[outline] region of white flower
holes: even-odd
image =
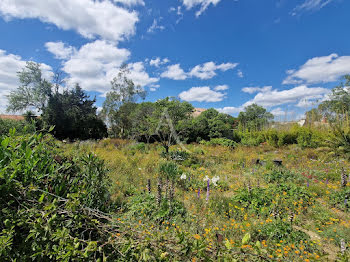
[[[212,179],[213,184],[216,186],[217,186],[217,183],[219,180],[220,179],[219,176],[214,176]]]
[[[185,180],[187,177],[185,173],[183,173],[180,178],[181,180]]]
[[[208,181],[209,179],[208,175],[202,180],[204,181]]]

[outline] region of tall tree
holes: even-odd
[[[146,93],[141,87],[136,85],[130,78],[130,71],[126,65],[122,65],[120,69],[117,76],[111,82],[111,91],[106,94],[106,99],[103,104],[103,109],[101,114],[107,121],[112,129],[119,130],[119,133],[113,135],[120,136],[125,136],[124,131],[125,129],[118,127],[122,120],[119,114],[118,116],[118,111],[123,104],[131,103],[135,103],[139,98],[144,99],[146,95]],[[129,109],[133,109],[130,106]]]
[[[167,98],[159,100],[155,102],[155,109],[152,115],[153,123],[157,123],[155,134],[159,141],[163,146],[166,152],[168,152],[171,145],[181,141],[184,137],[185,130],[183,128],[185,122],[191,121],[192,117],[192,113],[194,109],[190,103],[186,102],[181,102],[178,100],[167,97]]]
[[[43,110],[42,119],[48,125],[55,126],[53,131],[55,136],[60,139],[67,139],[65,138],[74,139],[98,139],[107,136],[107,129],[102,120],[97,117],[96,112],[97,108],[93,104],[97,101],[94,99],[90,101],[89,97],[77,83],[73,90],[64,90],[63,93],[56,93],[51,96],[46,107]]]
[[[246,107],[244,112],[240,112],[238,118],[239,121],[243,128],[247,128],[249,130],[260,130],[270,121],[275,117],[263,107],[256,104],[253,104]]]
[[[7,111],[15,112],[33,108],[40,111],[45,107],[49,98],[52,94],[52,85],[50,82],[43,78],[41,69],[40,68],[40,64],[33,62],[27,62],[25,67],[18,74],[20,85],[15,91],[12,91],[8,97],[8,104]]]

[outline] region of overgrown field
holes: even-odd
[[[234,258],[252,260],[279,259],[283,261],[340,259],[341,246],[349,248],[350,240],[350,207],[347,201],[350,197],[349,162],[336,158],[330,158],[328,153],[318,149],[302,149],[298,146],[294,145],[277,149],[267,145],[252,147],[239,146],[235,150],[228,147],[201,145],[186,145],[187,153],[177,146],[172,147],[169,155],[163,155],[162,148],[155,145],[137,144],[121,140],[106,139],[98,144],[81,144],[80,147],[92,150],[101,158],[105,160],[110,170],[113,197],[119,205],[120,221],[139,221],[137,228],[143,232],[145,239],[159,240],[157,252],[163,257],[171,260],[184,258],[196,260],[224,258],[230,260]],[[277,166],[273,160],[282,160],[282,166]],[[174,186],[175,195],[173,201],[170,193]],[[150,257],[156,255],[154,250],[150,249]],[[161,189],[162,200],[158,200]]]
[[[66,144],[56,141],[49,135],[38,134],[18,136],[13,131],[0,139],[0,191],[1,195],[0,230],[0,261],[49,261],[272,261],[298,261],[331,260],[348,261],[350,245],[350,207],[348,202],[350,197],[350,163],[340,158],[330,157],[329,153],[320,149],[301,148],[298,144],[275,148],[267,144],[249,147],[241,145],[236,147],[195,144],[171,147],[169,154],[165,154],[162,147],[156,144],[137,143],[125,140],[107,139],[96,142],[89,141]]]

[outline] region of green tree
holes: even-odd
[[[133,123],[132,130],[132,136],[137,139],[142,140],[146,140],[147,143],[149,143],[152,136],[155,135],[155,132],[158,122],[153,116],[153,114],[155,110],[155,103],[149,102],[143,102],[139,104],[138,103],[132,114]]]
[[[103,104],[103,109],[101,115],[106,119],[110,126],[116,133],[112,134],[115,136],[125,137],[127,135],[123,133],[126,129],[122,128],[121,124],[124,125],[122,116],[118,112],[122,105],[130,103],[135,105],[135,103],[139,98],[144,99],[147,93],[139,86],[135,85],[133,81],[129,77],[130,71],[126,65],[122,65],[120,69],[117,76],[111,82],[111,91],[107,93],[106,98]],[[126,106],[124,110],[128,109],[130,110],[135,108]]]
[[[97,101],[94,99],[90,101],[89,97],[77,83],[73,90],[64,90],[63,93],[56,93],[51,96],[46,107],[43,110],[42,118],[46,125],[55,126],[53,132],[55,136],[60,139],[90,139],[88,138],[97,139],[107,136],[107,129],[102,120],[97,117],[96,112],[97,108],[93,104]]]
[[[350,113],[350,75],[345,75],[344,78],[345,82],[341,82],[339,85],[332,89],[332,91],[327,100],[323,101],[318,107],[318,111],[325,117],[327,117],[330,121],[341,120],[347,120]]]
[[[155,102],[155,109],[152,115],[152,123],[158,123],[155,132],[156,137],[163,146],[166,152],[168,152],[171,145],[176,143],[185,138],[185,134],[186,130],[183,129],[183,127],[187,121],[191,121],[192,117],[192,113],[194,109],[190,103],[186,102],[181,102],[178,100],[167,97],[167,98],[159,100]]]
[[[40,68],[40,64],[33,62],[28,62],[24,68],[21,72],[18,72],[18,74],[20,85],[15,91],[12,91],[8,97],[8,104],[7,111],[17,112],[25,110],[29,108],[34,108],[40,112],[46,105],[49,98],[52,94],[52,85],[50,82],[43,78],[41,69]]]
[[[244,112],[240,112],[238,118],[238,119],[240,123],[243,128],[247,128],[249,130],[260,130],[270,121],[275,117],[263,107],[256,104],[253,104],[246,107]]]
[[[212,138],[232,138],[232,130],[234,125],[235,119],[231,116],[226,114],[220,113],[216,110],[211,108],[201,113],[198,117],[193,119],[192,127],[193,131],[192,133],[195,137],[191,137],[192,141],[205,140],[209,140]]]

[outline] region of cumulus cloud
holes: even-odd
[[[182,0],[183,4],[187,9],[191,9],[195,7],[195,6],[199,6],[200,9],[196,12],[196,17],[200,16],[209,6],[211,4],[215,6],[222,0]]]
[[[0,113],[4,113],[7,105],[7,95],[9,95],[11,91],[15,90],[20,84],[18,80],[17,72],[21,71],[25,67],[26,63],[20,56],[12,54],[8,54],[5,50],[0,50]],[[42,74],[43,72],[43,77],[49,80],[52,78],[53,74],[52,69],[49,65],[41,64]]]
[[[278,116],[286,116],[287,112],[282,109],[283,108],[278,107],[274,109],[269,112],[272,113],[275,117]]]
[[[207,86],[202,86],[204,87],[193,87],[186,91],[181,92],[179,95],[180,99],[185,100],[183,101],[194,102],[194,101],[201,102],[217,102],[221,101],[225,98],[226,94],[221,92],[216,91]]]
[[[303,99],[313,100],[318,99],[324,96],[330,92],[330,90],[325,88],[319,87],[309,87],[302,85],[289,89],[280,91],[276,89],[272,90],[272,89],[264,91],[258,92],[253,99],[245,103],[244,106],[247,106],[254,103],[266,107],[271,107],[284,104],[292,103],[296,103]]]
[[[244,76],[243,72],[240,70],[237,71],[237,75],[239,78],[243,78]]]
[[[131,53],[126,49],[121,49],[110,43],[103,40],[96,40],[96,41],[83,45],[80,49],[76,51],[67,59],[63,63],[63,71],[68,74],[67,84],[72,85],[78,82],[83,88],[88,91],[96,91],[104,94],[110,90],[110,81],[118,74],[120,66],[127,61]],[[129,63],[130,74],[129,76],[134,82],[134,83],[143,87],[158,81],[160,79],[156,78],[150,77],[146,71],[143,62]]]
[[[233,69],[239,64],[237,63],[227,63],[217,64],[211,61],[212,62],[208,62],[198,65],[194,66],[187,74],[180,66],[180,64],[176,64],[174,65],[168,66],[166,71],[162,73],[161,77],[164,77],[176,80],[182,80],[186,79],[190,77],[195,77],[199,78],[203,80],[210,79],[217,75],[216,71],[220,70],[224,72],[228,70]]]
[[[226,71],[230,69],[234,69],[238,64],[239,63],[225,63],[217,65],[213,62],[208,62],[201,65],[198,65],[193,68],[192,69],[189,73],[190,76],[194,76],[199,78],[202,79],[208,79],[213,78],[216,74],[216,70]]]
[[[225,107],[221,108],[217,108],[215,109],[221,113],[230,114],[230,115],[238,113],[244,110],[244,108],[242,107]]]
[[[271,90],[272,88],[272,86],[265,86],[263,87],[246,87],[242,88],[242,90],[243,92],[251,94],[259,92],[267,92]]]
[[[60,59],[67,59],[71,57],[76,51],[76,50],[74,47],[70,46],[68,46],[64,43],[60,41],[58,42],[49,42],[45,43],[45,48],[46,46],[47,50],[53,54],[54,54],[55,58]]]
[[[159,81],[159,78],[150,77],[146,71],[145,72],[144,64],[141,62],[135,62],[137,63],[133,63],[129,64],[130,74],[129,76],[133,81],[136,85],[140,85],[142,87],[150,85],[155,83]],[[153,87],[155,86],[154,84]]]
[[[297,6],[292,10],[291,15],[295,16],[296,15],[302,12],[313,11],[317,11],[321,9],[327,5],[334,1],[335,0],[305,0],[303,3]]]
[[[339,56],[336,54],[332,54],[328,56],[317,57],[310,59],[303,65],[299,69],[295,70],[287,70],[288,77],[283,81],[283,84],[297,84],[304,83],[311,84],[331,82],[336,81],[342,76],[350,73],[350,56]]]
[[[149,62],[149,63],[151,66],[160,67],[158,66],[163,65],[168,63],[171,61],[167,58],[162,59],[159,57],[154,58],[156,59],[151,59]]]
[[[244,108],[255,103],[266,108],[273,108],[280,105],[284,105],[288,104],[303,108],[313,106],[320,102],[325,100],[330,92],[330,90],[325,88],[319,87],[309,87],[302,85],[290,89],[282,90],[272,89],[272,86],[258,87],[247,87],[242,89],[242,91],[252,94],[258,92],[253,99],[249,100],[241,105],[237,107],[228,107],[218,108],[217,110],[224,113],[231,114],[235,114],[239,112],[244,110]],[[271,111],[275,116],[279,116],[282,114],[282,110],[279,106]]]
[[[219,85],[215,87],[214,90],[217,91],[223,91],[229,89],[229,86],[227,85]]]
[[[187,74],[184,71],[180,66],[180,64],[176,64],[168,66],[166,71],[164,71],[161,75],[161,77],[166,78],[172,79],[175,80],[184,80],[187,78]]]
[[[124,39],[134,34],[135,30],[135,25],[138,20],[138,16],[137,12],[128,10],[114,4],[109,0],[100,1],[88,0],[35,0],[2,0],[0,3],[0,14],[7,20],[14,18],[24,19],[27,18],[39,19],[43,22],[56,25],[58,28],[66,30],[75,30],[84,37],[91,39],[98,36],[106,40],[117,41]],[[139,3],[144,1],[132,0],[121,0],[117,2],[122,2],[126,4]]]

